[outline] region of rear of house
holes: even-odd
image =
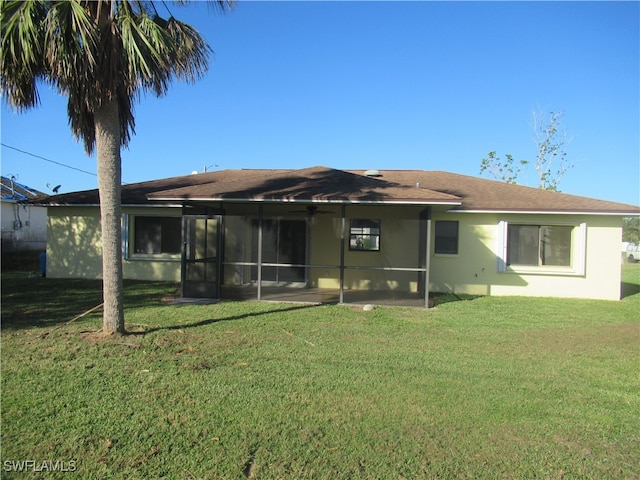
[[[299,170],[229,170],[123,186],[123,257],[125,278],[180,281],[184,298],[246,298],[300,301],[393,304],[427,306],[429,295],[435,292],[480,295],[514,295],[620,299],[620,246],[622,217],[640,214],[638,207],[551,192],[443,172],[407,171],[346,171],[317,167]],[[50,277],[100,278],[101,272],[100,226],[97,190],[50,197],[48,216],[47,272]]]

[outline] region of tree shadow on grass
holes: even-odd
[[[102,281],[94,279],[54,279],[30,276],[27,272],[2,274],[2,294],[1,330],[55,326],[69,321],[102,303]],[[156,303],[163,297],[174,295],[177,290],[176,284],[169,282],[145,282],[128,280],[124,282],[125,309],[149,306]],[[98,315],[103,311],[99,307],[92,315]]]
[[[153,332],[162,331],[183,330],[191,328],[196,328],[222,322],[242,320],[253,317],[260,317],[265,315],[276,314],[311,308],[320,306],[316,304],[299,304],[273,310],[266,310],[254,312],[250,312],[221,318],[212,318],[198,321],[191,323],[175,325],[153,327],[143,331],[135,331],[127,332],[128,335],[137,336],[143,336]]]
[[[13,273],[2,274],[2,296],[1,329],[6,330],[38,327],[54,327],[67,322],[101,304],[102,300],[102,282],[98,279],[54,279],[32,276],[27,272]],[[127,310],[165,303],[179,296],[179,285],[173,282],[157,282],[126,280],[124,284],[125,294],[125,306]],[[148,333],[160,330],[175,330],[202,326],[222,321],[239,320],[254,316],[258,316],[274,312],[283,312],[310,308],[318,304],[295,304],[276,310],[245,313],[224,318],[203,320],[192,323],[165,327],[154,327],[141,333]],[[431,301],[433,306],[454,302],[473,300],[479,296],[449,293],[432,295]],[[638,293],[638,285],[627,284],[629,294]],[[94,316],[101,314],[101,307],[90,313]],[[129,332],[134,335],[141,332]]]
[[[2,274],[2,301],[1,324],[2,330],[52,326],[68,321],[74,317],[102,303],[101,284],[100,280],[52,280],[40,277],[33,277],[26,273]]]

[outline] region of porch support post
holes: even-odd
[[[340,304],[344,303],[344,291],[345,253],[345,244],[346,216],[346,205],[343,204],[341,207],[341,240],[340,263],[340,268],[339,291],[339,302]]]
[[[420,213],[421,221],[422,222],[426,223],[426,232],[424,258],[424,266],[425,270],[424,275],[424,304],[425,308],[429,308],[429,301],[430,263],[430,255],[431,233],[432,222],[431,217],[431,207],[428,207]]]
[[[257,300],[260,301],[262,296],[262,264],[263,242],[263,204],[259,204],[258,211],[259,218],[258,221],[258,240],[257,279],[258,284],[257,287]]]
[[[181,261],[181,297],[184,298],[185,296],[185,284],[187,276],[187,262],[186,262],[188,253],[187,251],[189,243],[188,221],[187,216],[187,209],[183,204],[181,221],[182,227],[182,238]]]

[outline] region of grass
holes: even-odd
[[[100,327],[99,311],[65,325],[66,321],[100,303],[100,283],[89,281],[63,281],[8,274],[2,277],[2,478],[36,478],[37,474],[8,471],[7,461],[71,461],[80,478],[271,479],[296,478],[333,479],[386,478],[636,478],[640,477],[640,404],[639,381],[640,295],[637,288],[620,302],[523,298],[481,298],[443,303],[434,309],[382,308],[367,312],[345,306],[305,306],[290,304],[224,302],[210,306],[168,305],[166,299],[176,295],[176,285],[161,283],[126,283],[128,336],[106,339],[91,333]],[[623,282],[640,286],[640,264],[624,265]],[[68,477],[65,473],[51,473],[47,478]]]

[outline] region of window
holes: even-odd
[[[435,221],[435,254],[458,254],[458,232],[459,230],[458,221]]]
[[[138,254],[181,254],[182,234],[181,217],[135,216],[133,219],[133,253]]]
[[[507,265],[538,266],[556,266],[567,267],[571,266],[572,254],[571,248],[573,227],[569,226],[510,225],[507,232]]]
[[[380,251],[380,220],[356,219],[352,219],[350,223],[349,249],[357,251]]]

